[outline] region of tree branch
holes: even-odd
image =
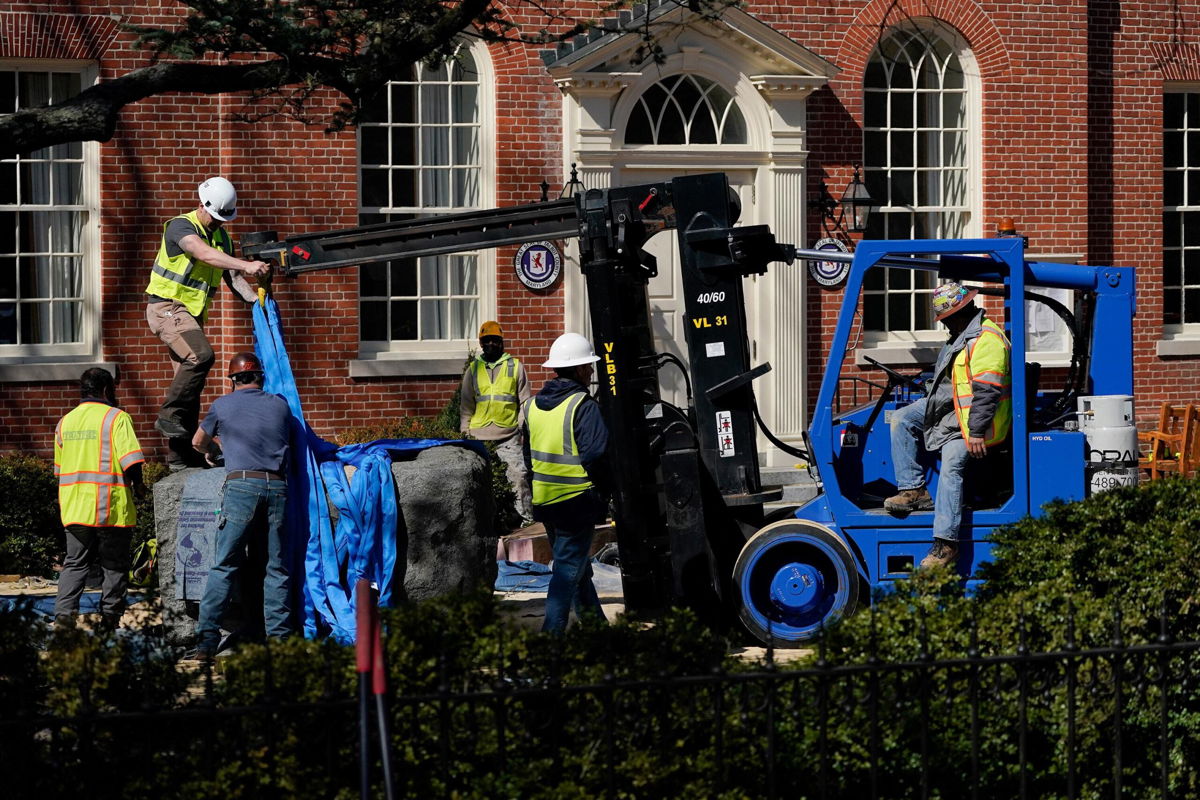
[[[210,94],[276,87],[296,82],[300,79],[282,59],[244,64],[161,63],[136,70],[88,88],[75,97],[55,105],[0,116],[0,154],[24,153],[52,145],[76,141],[107,141],[111,139],[121,110],[127,105],[157,94],[176,92]]]

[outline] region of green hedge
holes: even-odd
[[[480,798],[818,797],[868,797],[873,779],[882,797],[1016,797],[1065,797],[1067,703],[1075,703],[1076,797],[1115,797],[1114,739],[1119,729],[1123,748],[1122,797],[1155,797],[1164,699],[1167,711],[1167,772],[1172,797],[1200,797],[1200,665],[1194,655],[1161,654],[1135,670],[1130,646],[1158,642],[1164,602],[1173,639],[1200,641],[1196,588],[1200,581],[1200,485],[1170,479],[1048,509],[1046,516],[999,530],[987,585],[972,599],[947,571],[919,575],[829,632],[814,658],[786,665],[743,662],[727,656],[731,642],[680,610],[647,627],[625,620],[611,626],[577,627],[557,639],[511,624],[488,591],[385,612],[392,756],[402,796]],[[24,749],[7,776],[16,789],[52,795],[82,781],[89,765],[116,763],[113,795],[171,790],[189,797],[354,797],[357,792],[354,653],[335,644],[303,641],[245,647],[226,660],[208,698],[189,699],[164,667],[172,662],[161,648],[148,648],[141,659],[111,655],[93,640],[70,643],[84,655],[30,656],[37,639],[0,613],[0,663],[22,676],[15,684],[0,680],[0,708],[76,714],[80,695],[110,712],[184,703],[191,715],[138,717],[137,737],[122,736],[115,721],[100,734],[74,740],[75,724],[60,736],[8,741],[0,724],[0,752]],[[986,663],[988,657],[1072,648],[1076,693],[1063,690],[1061,662]],[[1108,647],[1117,637],[1126,649],[1113,656],[1089,657],[1087,647]],[[1120,699],[1110,690],[1114,670],[1120,670],[1124,687]],[[974,741],[979,749],[979,782],[971,774]],[[1026,762],[1021,772],[1019,732],[1024,724]],[[1175,677],[1164,685],[1157,677],[1165,665]],[[141,697],[129,691],[131,680],[141,681]]]
[[[57,480],[54,475],[52,463],[36,456],[19,453],[0,455],[0,572],[49,577],[53,572],[53,565],[65,552],[64,532],[61,525],[57,496]]]
[[[19,453],[0,454],[0,573],[52,577],[55,567],[65,554],[65,541],[58,504],[57,485],[52,462],[37,456]],[[134,550],[144,541],[155,536],[152,496],[148,490],[136,503],[138,521],[132,537],[131,546]],[[147,489],[169,472],[165,465],[151,462],[143,465],[143,479]]]

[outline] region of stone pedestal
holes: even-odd
[[[396,602],[415,601],[467,591],[481,585],[491,586],[495,582],[497,534],[492,530],[493,507],[490,472],[485,459],[471,449],[459,446],[438,446],[393,462],[398,511],[397,532]],[[198,612],[197,576],[206,569],[212,546],[199,541],[204,539],[202,509],[219,509],[223,470],[190,469],[171,474],[153,486],[159,574],[165,627],[169,642],[186,647],[194,644],[194,628]]]

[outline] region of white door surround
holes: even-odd
[[[629,66],[641,39],[634,33],[606,36],[553,60],[548,70],[563,93],[564,175],[573,161],[585,186],[593,188],[655,180],[673,174],[724,171],[740,186],[744,206],[741,224],[769,224],[780,242],[805,243],[806,192],[806,98],[838,72],[833,65],[742,11],[730,8],[717,23],[694,19],[685,24],[687,8],[673,7],[657,20],[678,22],[661,41],[664,60]],[[766,275],[745,284],[753,363],[771,362],[773,370],[755,383],[763,419],[783,441],[798,442],[805,425],[805,276],[803,266],[775,264]],[[638,98],[660,80],[681,73],[701,76],[719,84],[733,96],[746,122],[746,143],[730,145],[624,145],[624,129]],[[565,330],[588,331],[585,281],[577,268],[565,270]],[[795,460],[759,442],[770,463],[790,463]]]

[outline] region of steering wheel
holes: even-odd
[[[920,387],[919,376],[907,376],[887,366],[868,356],[862,355],[863,360],[869,363],[883,371],[889,376],[889,379],[899,385],[911,384],[915,387]]]

